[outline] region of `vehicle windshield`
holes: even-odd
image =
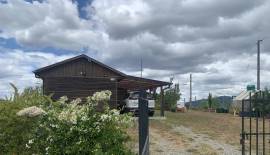
[[[139,92],[132,92],[134,93],[130,93],[129,98],[130,99],[138,99],[139,97]],[[149,100],[153,100],[153,95],[149,93],[147,93],[147,99]]]
[[[129,99],[138,99],[139,97],[139,92],[134,92],[136,93],[130,93]]]

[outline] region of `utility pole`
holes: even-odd
[[[191,108],[192,100],[192,74],[190,74],[190,99],[189,108]]]
[[[260,90],[260,43],[264,40],[258,40],[257,43],[257,90]]]
[[[143,65],[142,59],[142,57],[140,61],[141,65],[141,79],[142,77]]]

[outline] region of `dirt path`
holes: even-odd
[[[187,147],[194,148],[195,148],[202,145],[211,147],[211,148],[216,154],[229,155],[238,155],[242,153],[235,147],[231,145],[215,140],[211,139],[208,135],[203,134],[199,134],[195,133],[189,128],[182,126],[177,126],[173,128],[173,130],[174,132],[180,135],[182,135],[182,137],[185,137],[190,140],[190,145]]]
[[[150,134],[150,153],[153,154],[161,155],[170,154],[182,154],[187,153],[184,151],[185,145],[184,147],[184,143],[180,138],[169,132],[165,132],[156,128],[152,127],[151,126],[149,130]]]
[[[150,132],[150,153],[156,155],[212,155],[238,155],[242,153],[233,146],[223,143],[217,141],[209,138],[207,135],[194,133],[191,129],[183,126],[176,126],[171,129],[160,128],[159,126],[153,126],[151,125],[149,130]]]

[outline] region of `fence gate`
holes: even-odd
[[[241,111],[240,113],[242,121],[242,130],[240,136],[240,142],[242,146],[242,155],[270,155],[270,121],[269,117],[270,105],[270,95],[267,91],[263,92],[259,92],[250,93],[249,95],[249,99],[243,100],[242,101]]]

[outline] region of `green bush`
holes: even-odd
[[[0,153],[7,154],[11,153],[18,154],[22,154],[27,151],[25,147],[25,145],[28,141],[34,129],[37,124],[37,119],[35,118],[36,119],[23,118],[16,116],[16,112],[20,110],[23,106],[11,103],[0,103]]]
[[[30,106],[37,105],[50,102],[50,100],[48,97],[42,96],[40,88],[28,88],[23,91],[23,93],[19,94],[16,87],[11,84],[14,89],[14,96],[9,99],[0,102],[0,153],[7,154],[28,154],[25,145],[28,141],[36,127],[38,122],[38,118],[32,118],[32,119],[25,117],[19,117],[15,114],[20,110]]]
[[[172,112],[176,112],[177,110],[177,106],[176,105],[172,105],[170,108],[171,113]]]
[[[107,97],[105,92],[95,93],[93,97],[89,97],[86,104],[80,106],[80,100],[75,100],[70,104],[65,104],[60,108],[52,108],[47,110],[47,114],[42,118],[36,131],[33,137],[26,146],[30,148],[28,149],[34,148],[34,150],[39,150],[39,152],[34,152],[32,153],[49,154],[130,154],[131,152],[124,145],[129,138],[123,129],[127,127],[130,121],[130,117],[127,115],[119,115],[119,111],[115,110],[109,110],[109,106],[106,104],[107,102],[102,103],[104,106],[104,112],[97,112],[95,107]]]
[[[110,92],[106,91],[98,93],[91,97],[88,97],[87,104],[79,105],[80,99],[75,100],[67,103],[67,98],[63,98],[56,102],[51,101],[50,97],[43,96],[40,88],[31,88],[25,89],[23,93],[19,94],[16,87],[14,85],[14,96],[7,100],[0,102],[0,154],[132,154],[125,144],[129,139],[125,129],[128,127],[131,117],[127,115],[119,115],[119,111],[115,110],[109,110],[107,102]],[[36,117],[18,116],[18,111],[31,106],[36,106],[43,109],[46,113]],[[102,112],[97,112],[95,106],[101,102],[105,106]]]

